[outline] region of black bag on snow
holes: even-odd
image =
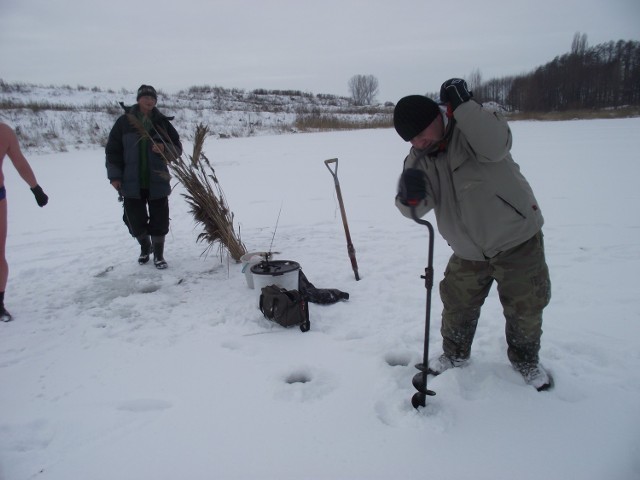
[[[341,291],[337,289],[325,289],[327,288],[320,289],[315,287],[307,278],[303,271],[299,269],[299,284],[298,288],[304,297],[308,302],[320,304],[332,304],[342,300],[349,300],[349,293]]]
[[[266,318],[275,322],[282,326],[287,327],[298,325],[301,331],[306,333],[310,328],[308,302],[298,290],[287,290],[275,285],[269,285],[262,288],[260,297],[259,306],[260,310]]]

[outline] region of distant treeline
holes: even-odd
[[[573,41],[571,52],[563,55],[527,74],[493,79],[473,86],[474,96],[482,102],[493,101],[512,111],[527,112],[539,112],[615,108],[640,105],[640,41],[612,41],[587,48],[585,35],[576,34]]]

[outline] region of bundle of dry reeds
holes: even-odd
[[[217,244],[219,248],[219,253],[222,258],[225,248],[236,262],[240,261],[241,256],[247,253],[245,245],[241,241],[240,232],[236,233],[233,226],[234,216],[227,204],[226,199],[214,169],[210,162],[203,152],[203,145],[209,133],[208,126],[201,124],[196,126],[194,137],[193,154],[186,159],[183,155],[170,155],[171,148],[167,148],[165,139],[169,139],[165,132],[159,132],[165,145],[165,151],[167,155],[163,154],[170,170],[180,182],[186,190],[182,195],[190,206],[190,211],[197,223],[202,224],[203,230],[197,237],[197,242],[204,242],[209,243],[203,254],[207,253]],[[151,140],[156,142],[144,128],[139,120],[134,117],[131,121],[139,132]]]
[[[233,224],[234,215],[230,210],[214,169],[205,155],[202,151],[203,136],[199,143],[197,133],[194,142],[194,153],[188,164],[182,156],[169,164],[171,170],[182,184],[187,192],[182,194],[191,208],[191,212],[196,222],[202,224],[204,231],[198,235],[197,240],[206,242],[210,245],[205,252],[211,249],[218,242],[221,256],[225,247],[233,259],[239,262],[241,256],[247,253],[245,245],[241,241],[239,231],[236,235]],[[201,124],[196,129],[201,128]]]

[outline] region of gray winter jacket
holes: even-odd
[[[404,163],[404,168],[418,168],[426,173],[427,185],[426,199],[416,207],[417,217],[422,217],[433,208],[435,213],[438,229],[458,257],[469,260],[485,260],[522,243],[534,236],[543,226],[543,217],[531,187],[510,155],[512,136],[506,120],[499,114],[484,109],[476,101],[471,100],[460,105],[454,112],[455,120],[447,136],[448,140],[445,151],[426,152],[412,148]],[[396,205],[404,216],[411,218],[411,209],[396,198]]]

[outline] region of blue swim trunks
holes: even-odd
[[[5,186],[1,186],[3,187],[0,187],[0,201],[4,200],[6,197],[6,190]]]

